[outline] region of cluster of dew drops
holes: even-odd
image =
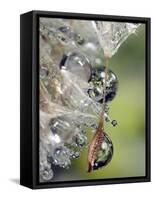
[[[101,108],[104,101],[105,103],[105,121],[110,123],[114,126],[118,125],[116,120],[111,120],[109,116],[109,104],[115,97],[117,93],[118,87],[118,80],[116,74],[109,68],[105,66],[96,66],[94,67],[89,58],[86,54],[79,50],[75,50],[67,53],[62,56],[58,66],[61,73],[68,73],[74,77],[82,81],[86,82],[87,88],[84,88],[82,92],[89,99]],[[74,120],[71,120],[71,118],[64,114],[56,117],[52,117],[49,121],[48,125],[49,129],[54,136],[54,139],[57,143],[52,154],[47,155],[47,162],[46,167],[40,165],[40,170],[42,174],[41,179],[43,181],[47,181],[52,180],[53,176],[53,171],[51,167],[58,167],[66,169],[69,169],[72,159],[76,159],[80,157],[81,152],[84,147],[88,146],[88,140],[86,134],[87,127],[86,123],[81,125]],[[107,165],[112,158],[113,152],[113,145],[111,140],[105,132],[104,134],[104,138],[95,160],[93,170],[97,170],[97,169]],[[81,46],[85,44],[85,39],[79,34],[75,34],[72,36],[72,31],[70,34],[70,30],[68,26],[63,26],[58,28],[58,33],[62,33],[62,37],[57,38],[64,42],[72,37],[76,44]],[[47,80],[50,74],[49,70],[45,67],[41,66],[40,71],[40,80]],[[89,126],[92,130],[93,134],[95,134],[97,127],[97,123],[93,123]],[[106,80],[105,79],[105,72],[107,73]]]

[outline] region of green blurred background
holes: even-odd
[[[79,159],[74,160],[71,167],[72,175],[69,169],[66,173],[67,179],[69,174],[70,179],[75,179],[75,177],[80,180],[87,179],[103,179],[107,178],[130,177],[145,176],[145,25],[141,25],[137,31],[137,33],[130,36],[122,45],[116,54],[109,62],[109,68],[111,68],[117,76],[119,80],[119,88],[118,93],[116,97],[110,104],[110,116],[118,121],[118,125],[116,127],[112,127],[111,124],[106,123],[105,130],[112,140],[114,147],[114,153],[112,161],[105,167],[101,169],[94,171],[91,173],[87,173],[87,148],[83,150]],[[92,134],[88,133],[89,142],[92,137]]]

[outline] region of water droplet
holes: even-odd
[[[74,36],[74,40],[75,40],[77,44],[82,45],[86,42],[85,41],[83,37],[79,34],[76,34],[75,32]]]
[[[105,133],[104,132],[104,137],[102,142],[100,150],[98,150],[94,163],[92,167],[93,170],[96,170],[105,166],[111,161],[113,154],[113,145],[111,140],[107,134]]]
[[[70,149],[68,149],[68,148],[64,146],[59,146],[61,147],[57,147],[54,152],[53,157],[53,163],[54,165],[58,165],[63,168],[65,168],[71,164],[70,157]]]
[[[105,121],[108,122],[110,122],[110,120],[108,116],[106,118],[105,116]]]
[[[76,145],[81,148],[87,145],[87,137],[83,134],[76,134],[73,139]]]
[[[59,141],[59,140],[63,139],[62,140],[66,142],[73,136],[76,129],[76,128],[73,122],[70,120],[65,116],[58,116],[60,117],[53,118],[50,120],[49,125],[50,129],[55,136],[56,137],[55,139]]]
[[[58,28],[58,30],[64,33],[66,33],[70,32],[70,27],[66,26],[62,26]]]
[[[105,67],[98,67],[93,69],[91,78],[89,82],[90,88],[89,86],[88,92],[89,96],[94,100],[101,103],[103,102],[104,93],[103,95],[104,90],[105,80]],[[105,102],[107,102],[112,101],[115,96],[116,96],[118,87],[118,80],[115,74],[109,69],[107,69],[107,73],[106,88]]]
[[[109,108],[108,104],[105,104],[105,113],[109,114],[107,113],[109,113]]]
[[[52,169],[47,170],[47,169],[41,172],[41,177],[43,180],[44,181],[48,181],[52,179],[53,177],[53,173]]]
[[[92,129],[94,131],[97,129],[98,125],[99,124],[94,124],[96,123],[90,125],[92,126],[90,126]]]
[[[42,78],[46,78],[49,74],[49,72],[47,68],[43,67],[41,67],[40,70],[40,77]]]
[[[91,66],[90,62],[87,57],[82,54],[78,52],[74,52],[72,53],[72,52],[67,55],[64,55],[60,63],[60,68],[63,69],[67,70],[77,76],[81,79],[86,80],[84,81],[88,81],[90,79],[91,75],[91,70],[92,66]]]
[[[76,151],[75,153],[74,151],[74,155],[73,153],[72,158],[74,158],[74,159],[79,157],[80,156],[80,152]]]
[[[114,126],[118,125],[117,124],[117,121],[116,120],[112,120],[111,124]]]
[[[58,28],[57,33],[56,35],[58,39],[65,43],[67,43],[71,41],[73,36],[73,33],[70,27],[66,26],[62,26]]]

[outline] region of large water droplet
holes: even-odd
[[[69,55],[64,55],[63,59],[62,59],[60,64],[60,68],[63,69],[67,70],[77,76],[81,79],[87,81],[90,79],[91,75],[91,67],[92,69],[90,62],[87,57],[82,54],[78,52],[74,52],[72,53],[67,54]]]
[[[92,167],[93,170],[96,170],[105,166],[111,161],[113,154],[113,146],[112,142],[109,137],[106,133],[104,133],[104,137],[102,142],[100,150],[98,150],[94,163]]]
[[[88,90],[88,93],[91,98],[96,101],[101,103],[103,102],[105,82],[105,67],[98,67],[93,69],[91,78],[89,82],[90,86]],[[115,74],[109,69],[107,69],[107,75],[105,95],[105,102],[112,101],[115,96],[116,96],[118,87],[118,80]]]

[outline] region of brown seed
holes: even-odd
[[[89,144],[88,157],[88,172],[91,172],[92,168],[94,164],[95,159],[98,151],[100,150],[101,146],[104,136],[102,126],[99,126],[97,129],[95,134],[92,140],[90,146]]]

